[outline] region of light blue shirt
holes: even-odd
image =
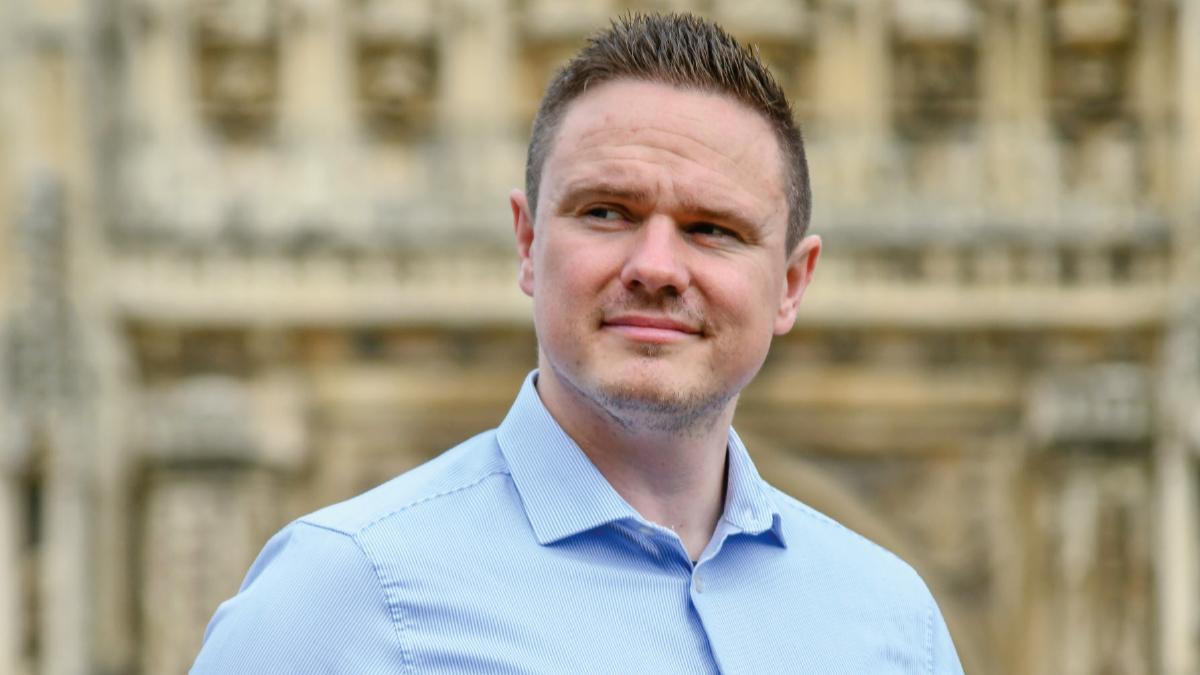
[[[740,439],[730,430],[726,506],[712,539],[694,566],[677,535],[642,518],[613,488],[546,410],[535,389],[532,373],[502,424],[365,494],[298,519],[273,536],[247,574],[239,593],[219,607],[207,629],[193,673],[807,673],[860,675],[962,673],[948,630],[931,594],[913,569],[890,553],[766,484],[758,475]]]

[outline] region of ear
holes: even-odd
[[[529,211],[527,198],[523,191],[514,188],[510,193],[510,203],[513,215],[514,229],[518,254],[520,262],[520,268],[518,280],[520,287],[525,294],[532,297],[534,290],[534,272],[532,254],[534,238],[533,220]]]
[[[821,250],[822,243],[818,235],[808,235],[802,239],[788,257],[785,280],[781,301],[775,320],[774,332],[777,336],[787,333],[793,327],[798,311],[798,307],[806,289],[812,280],[815,266]]]

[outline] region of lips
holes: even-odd
[[[614,332],[634,341],[659,344],[677,342],[700,336],[701,332],[698,327],[690,323],[673,319],[669,317],[642,315],[618,315],[605,320],[602,325],[603,329]]]

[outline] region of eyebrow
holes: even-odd
[[[653,201],[649,192],[645,190],[605,181],[588,181],[569,184],[564,191],[564,196],[559,203],[561,208],[571,208],[581,201],[594,198],[607,199],[634,204],[644,204]],[[686,198],[680,201],[680,209],[696,220],[730,224],[735,226],[756,238],[764,236],[761,224],[734,211],[707,206]]]
[[[573,207],[577,202],[594,198],[603,198],[632,203],[644,204],[651,201],[650,193],[645,190],[602,181],[579,181],[568,185],[564,191],[564,195],[560,202],[561,207]]]

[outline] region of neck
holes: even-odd
[[[671,430],[671,425],[617,416],[555,377],[552,372],[544,368],[538,382],[538,393],[550,413],[589,458],[615,490],[645,519],[675,531],[692,559],[697,560],[710,539],[724,509],[728,432],[737,398],[710,415],[694,418],[685,431]]]

